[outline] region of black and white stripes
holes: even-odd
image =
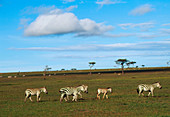
[[[25,91],[25,101],[24,99],[25,103],[27,98],[28,98],[32,101],[33,101],[31,97],[32,95],[36,95],[37,97],[37,102],[41,101],[40,100],[40,93],[43,92],[47,94],[48,94],[46,87],[41,88],[27,89]]]
[[[79,94],[81,97],[82,98],[81,92],[85,92],[88,93],[88,86],[84,85],[80,85],[82,86],[74,87],[65,87],[60,89],[59,91],[61,94],[60,103],[64,98],[66,102],[67,101],[69,100],[69,96],[72,95],[73,95],[73,97],[72,101],[77,101],[77,98]]]
[[[156,88],[157,87],[161,89],[162,87],[159,82],[157,82],[153,84],[142,84],[138,85],[137,92],[139,95],[139,97],[141,93],[144,97],[143,91],[149,91],[148,97],[149,95],[150,97],[151,92],[153,97],[154,96],[153,93],[154,88]]]

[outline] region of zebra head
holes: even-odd
[[[162,89],[162,87],[158,81],[156,84],[156,86],[161,89]]]
[[[48,94],[48,92],[45,86],[44,88],[43,86],[42,91],[47,94]]]
[[[86,93],[88,93],[88,86],[84,85],[82,85],[81,88],[82,91]]]
[[[108,87],[107,90],[108,91],[112,92],[112,91],[111,87]]]

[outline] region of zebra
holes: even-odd
[[[65,101],[68,101],[69,100],[69,96],[72,95],[73,97],[72,101],[77,101],[77,98],[79,94],[82,99],[82,96],[81,91],[87,93],[88,93],[88,86],[84,85],[79,85],[81,86],[73,87],[65,87],[60,89],[59,91],[61,94],[60,101],[61,103],[64,97]]]
[[[153,97],[154,96],[153,93],[154,88],[158,87],[159,88],[161,89],[162,87],[159,82],[155,82],[157,83],[149,84],[142,84],[138,85],[137,92],[140,97],[140,95],[141,93],[144,97],[143,91],[149,91],[148,97],[149,95],[150,97],[151,92]]]
[[[108,92],[112,92],[112,88],[110,87],[107,88],[102,89],[104,88],[98,88],[97,93],[97,99],[101,100],[100,99],[100,94],[103,93],[104,95],[103,96],[103,100],[106,95],[106,99],[108,99],[108,95],[107,94]]]
[[[41,88],[27,89],[25,91],[25,101],[24,99],[25,103],[27,98],[28,98],[32,101],[31,102],[33,101],[31,97],[31,95],[35,96],[36,94],[37,98],[37,102],[41,101],[40,100],[40,93],[43,92],[47,94],[48,94],[48,92],[46,88],[47,87],[45,87]]]

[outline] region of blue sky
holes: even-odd
[[[103,68],[110,68],[121,67],[115,64],[116,59],[125,58],[131,61],[136,61],[136,66],[144,65],[148,67],[167,66],[167,63],[170,59],[170,0],[49,0],[0,0],[0,55],[1,53],[0,62],[0,72],[34,71],[39,71],[43,70],[47,64],[52,70],[69,69],[75,68],[80,69],[89,69],[88,62],[95,61],[96,63],[94,67],[98,69]]]

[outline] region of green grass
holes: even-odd
[[[98,116],[96,117],[131,116],[137,116],[142,117],[146,116],[157,117],[166,117],[170,116],[170,106],[169,100],[170,94],[169,90],[170,86],[170,72],[148,72],[143,73],[129,73],[122,76],[118,76],[114,74],[105,74],[97,75],[99,74],[91,75],[70,75],[62,76],[62,75],[47,77],[45,81],[42,76],[13,78],[12,79],[4,78],[0,78],[0,117],[35,117],[39,116],[44,117],[56,117],[54,116],[61,117],[71,116],[82,117],[91,117]],[[89,94],[83,94],[83,100],[78,100],[78,102],[59,102],[60,97],[59,88],[67,86],[76,86],[82,84],[89,85]],[[157,81],[160,82],[163,88],[161,89],[156,88],[154,91],[155,97],[138,97],[136,90],[138,84],[145,83],[153,83]],[[24,92],[26,88],[36,88],[46,86],[49,93],[48,95],[43,93],[41,95],[41,102],[37,103],[36,100],[36,96],[32,97],[34,103],[29,100],[24,104]],[[96,99],[96,92],[99,87],[101,88],[112,87],[114,93],[109,93],[109,99],[99,100]],[[145,96],[147,93],[145,91]]]

